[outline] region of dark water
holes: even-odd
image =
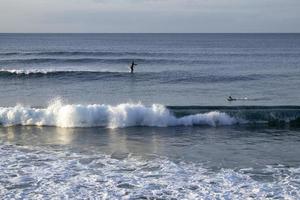
[[[180,199],[300,199],[300,148],[300,103],[300,34],[0,34],[0,197],[4,199]],[[133,75],[129,73],[129,65],[133,59],[138,64]],[[230,95],[238,100],[229,102],[225,99]]]

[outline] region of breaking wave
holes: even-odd
[[[55,100],[45,108],[34,108],[27,106],[17,105],[13,107],[0,107],[0,124],[4,126],[24,125],[70,127],[98,127],[117,128],[139,126],[159,127],[180,126],[210,126],[214,127],[218,126],[242,124],[267,124],[270,126],[283,126],[287,125],[297,127],[300,125],[300,107],[295,106],[261,107],[225,107],[219,106],[213,107],[181,106],[171,106],[167,107],[159,104],[154,104],[150,106],[146,106],[140,103],[125,103],[117,105],[95,104],[86,105],[76,104],[65,104],[60,100]]]
[[[99,126],[111,128],[139,126],[165,127],[172,126],[182,126],[205,125],[211,126],[230,125],[238,123],[238,121],[234,118],[225,113],[214,111],[184,116],[182,117],[177,117],[168,109],[165,106],[157,104],[148,107],[139,103],[137,104],[128,103],[120,104],[115,106],[102,104],[84,105],[64,105],[60,100],[56,100],[46,108],[33,108],[20,105],[13,107],[0,107],[0,124],[5,126],[20,125],[52,126],[63,127],[97,127]]]
[[[114,71],[105,71],[107,70],[100,71],[84,70],[86,71],[74,70],[66,70],[46,69],[4,69],[0,69],[0,77],[33,77],[46,76],[65,75],[70,75],[87,74],[91,74],[116,73],[129,73],[125,71],[124,72]]]
[[[35,69],[30,69],[26,70],[22,69],[0,69],[0,76],[17,75],[23,75],[40,74],[46,74],[58,72],[60,71],[51,70],[45,69],[46,70],[39,69],[41,70]]]

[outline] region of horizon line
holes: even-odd
[[[300,34],[300,32],[0,32],[0,34]]]

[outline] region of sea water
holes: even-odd
[[[0,34],[0,197],[4,199],[187,199],[300,199],[300,137],[299,132],[300,118],[300,34]],[[134,74],[129,73],[129,66],[133,59],[137,63]],[[232,96],[237,101],[227,101],[228,96]]]

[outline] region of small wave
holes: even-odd
[[[46,51],[44,52],[4,52],[0,53],[0,55],[7,56],[12,56],[16,55],[27,56],[75,56],[80,55],[87,56],[91,56],[96,55],[94,56],[116,55],[120,55],[125,54],[123,55],[131,54],[135,54],[132,52],[108,52],[90,51]]]
[[[94,79],[92,80],[107,78],[125,76],[123,77],[127,77],[129,71],[123,70],[115,70],[111,69],[107,70],[101,69],[94,70],[90,69],[86,70],[66,69],[52,68],[54,69],[38,69],[0,69],[0,78],[9,78],[13,77],[18,78],[33,78],[46,77],[55,77],[57,76],[67,78]],[[264,75],[259,75],[261,76],[251,74],[246,76],[216,76],[209,75],[205,76],[196,72],[186,72],[182,71],[178,72],[169,71],[155,72],[149,72],[138,72],[141,81],[145,81],[152,80],[156,79],[158,83],[165,84],[177,84],[179,83],[184,84],[188,84],[196,82],[199,83],[221,82],[244,81],[249,81],[261,79],[265,77]],[[247,100],[256,101],[264,99],[252,99],[248,98]],[[123,68],[126,69],[126,67]]]
[[[285,126],[300,127],[300,106],[168,106],[167,108],[171,110],[177,117],[183,116],[189,114],[208,112],[212,110],[216,110],[227,114],[241,121],[253,124],[267,124],[270,126],[280,127]],[[266,99],[264,98],[256,98],[259,99]],[[248,98],[250,100],[252,99]]]
[[[171,56],[176,55],[179,53],[153,52],[130,52],[124,51],[120,52],[116,51],[70,51],[40,51],[38,52],[0,52],[0,56],[49,56],[153,56],[169,55]],[[191,55],[187,53],[182,53],[180,54],[187,55]]]
[[[47,63],[68,63],[72,64],[91,63],[129,63],[133,60],[129,58],[118,58],[114,59],[108,58],[28,58],[26,59],[2,59],[1,58],[0,63],[5,64],[20,64],[18,63],[25,64],[35,64],[40,63],[38,64]],[[148,60],[144,59],[134,59],[138,62],[145,62]],[[164,59],[160,59],[155,61],[159,62],[168,62],[168,60]]]
[[[6,59],[0,59],[0,65],[23,64],[74,64],[72,65],[79,64],[77,65],[84,64],[100,64],[98,63],[107,64],[127,64],[131,63],[133,58],[130,56],[121,58],[119,57],[114,58],[112,57],[101,57],[103,58],[95,57],[70,58],[47,57],[35,58],[28,58]],[[209,60],[201,59],[202,60],[197,59],[193,59],[179,58],[178,57],[172,58],[152,58],[146,57],[144,58],[135,58],[134,60],[139,63],[152,65],[153,64],[157,65],[158,64],[172,64],[176,65],[181,64],[179,65],[187,64],[192,65],[201,64],[205,64],[209,65],[214,64],[221,64],[226,61]]]
[[[252,74],[241,76],[225,75],[227,76],[215,75],[203,75],[195,73],[188,73],[184,72],[180,75],[181,74],[174,74],[174,76],[170,77],[169,74],[171,73],[166,73],[164,77],[162,77],[162,79],[161,83],[166,84],[176,84],[180,82],[181,83],[191,83],[195,82],[208,83],[227,82],[240,81],[252,81],[262,79],[266,77],[265,75],[260,75]],[[246,98],[234,99],[237,100],[249,100],[247,97]]]
[[[288,57],[296,57],[300,55],[298,52],[260,52],[256,53],[250,52],[252,53],[246,52],[187,52],[189,53],[183,52],[159,52],[137,51],[139,52],[131,51],[96,51],[98,50],[92,51],[82,51],[28,51],[27,52],[23,51],[0,52],[0,56],[146,56],[155,57],[159,56],[159,57],[163,56],[174,57],[183,56],[212,57],[250,57],[283,57],[281,56]]]
[[[47,74],[56,72],[60,72],[59,71],[51,70],[45,70],[31,69],[27,70],[21,69],[0,69],[0,76],[3,75],[22,75],[39,74]]]
[[[87,70],[83,71],[77,70],[66,70],[46,69],[0,69],[0,77],[4,77],[2,78],[9,77],[24,77],[33,78],[47,76],[58,76],[71,75],[73,76],[85,74],[83,75],[93,75],[91,74],[98,75],[102,75],[104,74],[109,75],[113,75],[128,74],[127,70],[122,72],[120,71],[110,71],[106,70],[100,71]]]
[[[139,126],[164,127],[173,126],[182,126],[205,125],[211,126],[230,125],[238,123],[236,119],[222,112],[215,111],[199,114],[189,115],[177,118],[165,106],[157,104],[148,107],[141,104],[135,104],[127,103],[114,106],[101,104],[87,105],[65,105],[59,100],[55,101],[46,108],[32,108],[19,105],[12,107],[0,107],[0,124],[5,126],[20,125],[54,126],[61,127],[97,127],[99,126],[111,128]]]

